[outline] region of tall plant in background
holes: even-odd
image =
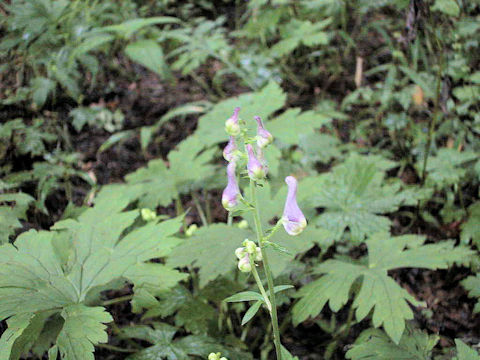
[[[249,309],[242,320],[242,325],[254,316],[261,306],[265,305],[269,313],[273,330],[277,359],[282,360],[282,348],[280,340],[275,294],[276,292],[292,287],[283,285],[275,287],[266,248],[270,246],[277,250],[275,243],[268,241],[283,224],[287,233],[292,236],[300,234],[307,225],[306,220],[296,201],[297,181],[293,176],[286,177],[285,181],[289,187],[283,215],[274,227],[266,232],[262,229],[260,217],[260,205],[257,195],[257,187],[265,184],[268,171],[268,167],[264,158],[264,150],[273,140],[272,134],[265,129],[260,118],[256,115],[255,119],[258,123],[256,137],[249,136],[249,132],[245,122],[239,120],[239,114],[240,108],[236,107],[232,116],[225,123],[225,130],[231,138],[224,150],[224,157],[228,161],[227,172],[228,183],[222,194],[222,204],[229,211],[228,222],[231,226],[234,212],[238,210],[242,212],[249,211],[253,212],[256,236],[256,243],[246,238],[242,247],[236,249],[235,254],[238,259],[238,269],[242,272],[252,274],[261,293],[249,291],[239,293],[227,299],[227,301],[242,301],[257,300],[255,304]],[[250,197],[248,201],[243,199],[238,184],[235,171],[238,164],[244,165],[246,160],[246,170],[249,180]],[[265,289],[257,268],[262,261],[268,287],[268,291]],[[240,151],[236,144],[240,140],[245,146],[245,152]]]

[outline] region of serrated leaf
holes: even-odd
[[[328,301],[332,311],[337,311],[345,305],[349,299],[351,288],[357,279],[362,278],[361,287],[352,306],[356,309],[356,317],[359,322],[363,319],[373,310],[372,322],[375,327],[383,326],[386,332],[397,345],[403,333],[405,321],[413,318],[413,314],[406,301],[416,306],[423,305],[396,283],[388,274],[388,270],[407,267],[415,267],[431,269],[447,268],[452,263],[464,263],[473,253],[470,249],[454,246],[453,242],[444,241],[440,243],[424,245],[425,237],[409,235],[390,238],[388,234],[379,234],[373,236],[366,242],[368,249],[368,266],[349,263],[337,260],[328,260],[316,267],[315,272],[324,276],[305,286],[298,291],[298,295],[302,299],[293,307],[293,320],[296,325],[310,316],[317,316]]]
[[[388,232],[392,223],[387,217],[379,215],[395,211],[403,204],[412,203],[416,198],[420,198],[424,194],[411,191],[401,192],[398,185],[384,185],[385,171],[378,170],[377,159],[352,154],[344,163],[335,167],[330,173],[306,180],[305,186],[310,195],[306,195],[308,207],[322,207],[326,210],[316,218],[316,224],[331,231],[336,239],[340,239],[348,228],[353,241],[361,241],[367,236],[379,232]],[[303,189],[299,188],[299,197],[303,197],[302,193]]]
[[[465,279],[461,282],[463,286],[469,293],[469,297],[476,297],[478,301],[477,302],[474,308],[474,312],[476,313],[480,312],[480,273],[476,273],[478,274],[475,276],[470,276]]]
[[[459,339],[455,339],[455,341],[457,352],[457,360],[479,360],[480,356],[477,351],[469,347],[463,342]]]
[[[351,349],[345,355],[346,359],[359,360],[365,360],[369,359],[384,360],[396,359],[401,360],[427,360],[431,359],[432,349],[438,341],[438,336],[433,335],[431,336],[417,329],[413,329],[411,326],[407,326],[406,330],[398,344],[393,343],[388,336],[382,331],[378,329],[368,329],[362,332]]]
[[[204,287],[208,282],[214,280],[219,276],[227,273],[233,269],[237,264],[237,260],[234,254],[235,249],[241,246],[242,241],[250,234],[246,231],[235,227],[230,227],[224,224],[213,224],[209,226],[201,228],[195,232],[191,238],[184,240],[182,244],[173,250],[169,256],[167,261],[167,265],[177,267],[193,265],[199,268],[200,287]]]
[[[105,330],[107,326],[103,324],[113,321],[109,313],[102,307],[88,307],[79,304],[75,304],[64,308],[61,314],[65,321],[57,340],[57,344],[63,359],[68,360],[94,360],[93,352],[95,344],[108,342],[108,336]]]
[[[0,360],[10,360],[10,354],[15,342],[22,334],[25,330],[30,324],[30,322],[34,315],[33,313],[26,313],[14,316],[7,320],[8,327],[3,333],[0,339]]]
[[[480,201],[477,201],[468,208],[469,215],[468,219],[461,227],[462,231],[460,236],[462,243],[468,244],[471,241],[479,247],[480,247]]]
[[[31,203],[35,201],[35,199],[29,195],[21,192],[17,193],[8,193],[0,194],[0,244],[7,242],[10,235],[14,234],[15,230],[22,226],[19,220],[26,220],[26,213]]]
[[[159,24],[177,23],[180,21],[176,17],[160,16],[162,17],[140,18],[129,20],[119,24],[111,25],[103,27],[96,29],[96,31],[101,32],[113,32],[118,33],[122,36],[126,38],[130,37],[137,31],[147,26]]]

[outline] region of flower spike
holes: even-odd
[[[234,110],[233,115],[226,121],[225,126],[225,130],[228,134],[232,136],[236,136],[240,134],[240,126],[238,122],[239,118],[239,115],[240,107],[236,107]]]
[[[228,164],[227,169],[227,185],[224,190],[222,196],[222,204],[226,210],[230,211],[238,205],[238,200],[241,196],[240,190],[237,181],[235,171],[236,165],[237,164],[233,161]]]
[[[234,161],[237,157],[236,153],[237,149],[237,146],[235,142],[235,139],[232,135],[231,137],[230,135],[228,144],[225,147],[223,151],[223,157],[228,161]]]
[[[247,148],[248,156],[248,161],[247,166],[248,174],[251,179],[255,181],[265,178],[266,174],[265,168],[262,164],[256,157],[254,153],[253,148],[251,144],[249,144],[245,147]]]
[[[288,234],[294,236],[300,234],[304,230],[307,225],[306,219],[304,215],[298,206],[296,198],[297,188],[298,183],[296,179],[292,176],[285,177],[285,181],[288,187],[288,192],[284,209],[283,216],[283,224],[285,229]]]
[[[263,148],[273,142],[273,137],[271,133],[264,128],[261,118],[258,116],[254,116],[255,120],[256,120],[258,125],[257,130],[257,145],[261,148]]]

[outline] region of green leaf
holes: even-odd
[[[166,206],[168,205],[181,194],[188,193],[204,186],[206,180],[214,174],[214,167],[210,163],[217,150],[214,148],[202,151],[204,146],[197,136],[190,136],[168,154],[169,166],[168,168],[162,159],[151,160],[146,167],[142,168],[126,176],[127,185],[124,186],[125,190],[131,193],[134,199],[139,199],[139,207],[144,208],[154,208],[159,205]]]
[[[299,360],[299,359],[296,355],[295,357],[282,345],[281,349],[282,355],[282,359],[287,360]]]
[[[439,340],[439,336],[433,335],[431,336],[417,329],[413,329],[411,326],[407,326],[405,331],[399,343],[395,344],[384,332],[378,329],[368,329],[362,332],[351,349],[345,355],[346,359],[359,360],[373,359],[378,360],[388,360],[392,359],[405,360],[430,360],[433,348]]]
[[[335,239],[340,239],[346,230],[349,229],[352,240],[358,242],[363,240],[366,236],[379,232],[388,232],[392,223],[387,217],[379,215],[396,211],[402,204],[414,204],[417,198],[424,196],[420,193],[411,191],[405,192],[399,191],[399,184],[393,185],[386,185],[384,181],[385,172],[378,169],[378,160],[371,157],[364,157],[353,154],[342,164],[337,166],[330,172],[315,178],[307,178],[304,184],[299,188],[299,197],[307,199],[307,207],[322,207],[326,210],[316,218],[316,224],[331,231]],[[303,196],[302,192],[309,192]]]
[[[104,152],[116,144],[126,139],[133,137],[135,133],[133,130],[127,130],[123,131],[117,132],[111,135],[106,141],[102,143],[98,150],[98,153]],[[83,123],[81,126],[79,124],[80,128],[83,127]]]
[[[242,95],[222,101],[217,104],[206,114],[199,119],[196,135],[204,144],[205,146],[209,146],[227,141],[229,139],[224,132],[225,121],[231,116],[235,107],[241,107],[240,118],[246,121],[252,130],[252,136],[256,129],[256,125],[253,119],[254,116],[259,116],[266,121],[272,114],[284,106],[286,99],[286,95],[277,83],[272,81],[258,92],[242,94]]]
[[[253,301],[257,300],[259,301],[263,301],[263,297],[260,293],[252,291],[244,291],[231,296],[223,300],[226,302],[234,302]]]
[[[460,10],[459,6],[456,1],[457,0],[435,0],[435,4],[431,6],[431,10],[434,11],[439,11],[447,15],[452,16],[459,16],[460,12]]]
[[[463,342],[459,339],[455,339],[455,341],[457,352],[457,360],[480,360],[480,356],[477,351],[469,347]]]
[[[235,227],[230,227],[224,224],[213,224],[207,227],[203,227],[196,231],[192,237],[184,240],[181,245],[175,248],[169,256],[167,262],[168,266],[176,267],[193,265],[199,269],[200,287],[204,287],[208,282],[213,280],[220,276],[228,273],[236,266],[237,260],[234,254],[235,249],[241,246],[242,242],[250,234],[246,231]]]
[[[238,353],[221,345],[215,340],[209,337],[200,335],[194,335],[188,336],[178,339],[173,339],[178,329],[165,323],[153,322],[153,328],[146,326],[134,326],[121,329],[123,337],[133,339],[139,339],[153,344],[153,346],[148,347],[128,357],[127,360],[187,360],[192,358],[192,356],[197,356],[203,358],[207,358],[208,354],[212,352],[220,352],[232,360],[251,359],[250,355],[242,353]]]
[[[162,48],[158,44],[158,43],[152,40],[140,40],[133,43],[130,43],[125,49],[126,54],[130,57],[130,59],[144,66],[148,69],[154,72],[159,75],[163,79],[168,78],[170,74],[167,64],[165,63],[164,56]]]
[[[467,172],[466,163],[474,160],[478,158],[478,154],[468,151],[460,152],[454,149],[441,148],[435,156],[429,157],[426,170],[427,170],[427,185],[439,187],[441,188],[450,185],[456,184],[464,178]],[[423,167],[423,160],[420,160],[416,166],[419,172]]]
[[[3,333],[0,339],[0,360],[10,360],[10,354],[15,342],[22,334],[25,330],[30,324],[30,322],[34,315],[33,313],[26,313],[14,316],[7,320],[8,327]]]
[[[256,314],[260,308],[263,303],[263,301],[258,301],[250,307],[244,315],[242,319],[241,324],[242,326],[249,322]]]
[[[332,119],[331,117],[312,111],[301,112],[300,108],[291,108],[286,111],[276,118],[266,123],[268,130],[273,134],[274,138],[288,145],[296,145],[300,143],[300,138],[304,135],[310,134],[322,126],[330,123]]]
[[[461,241],[467,244],[471,241],[479,247],[480,247],[480,230],[479,226],[480,222],[480,201],[477,201],[468,208],[469,215],[468,219],[461,227],[462,231],[461,232]]]
[[[0,244],[8,242],[9,236],[15,233],[15,230],[22,227],[22,224],[18,220],[26,220],[26,213],[30,205],[35,199],[29,195],[21,192],[17,193],[8,193],[0,194]]]
[[[65,321],[64,325],[57,339],[57,344],[63,359],[68,360],[94,360],[93,352],[95,344],[108,342],[108,336],[105,330],[107,326],[103,324],[113,321],[112,317],[107,313],[103,307],[89,307],[79,304],[75,304],[64,308],[61,314]]]
[[[327,34],[321,30],[331,23],[331,19],[327,19],[317,23],[312,23],[308,20],[302,21],[294,18],[281,29],[282,40],[276,44],[271,49],[271,55],[274,57],[281,57],[291,52],[301,44],[310,47],[318,45],[326,45],[329,41]]]
[[[470,276],[465,279],[461,282],[463,286],[469,293],[469,297],[476,297],[478,301],[477,302],[474,308],[474,312],[476,313],[480,312],[480,273],[477,273],[476,276]]]
[[[45,103],[49,94],[54,91],[56,83],[50,79],[41,77],[37,77],[32,80],[31,84],[32,94],[32,99],[34,103],[37,107],[42,107]]]
[[[466,263],[473,252],[467,248],[455,247],[453,242],[445,241],[440,243],[423,245],[425,238],[420,236],[408,235],[390,238],[388,234],[379,233],[366,240],[368,251],[368,266],[349,263],[337,260],[328,260],[316,267],[315,272],[323,276],[300,289],[297,294],[302,299],[293,307],[293,320],[296,325],[310,316],[317,316],[328,301],[331,310],[336,312],[348,302],[350,296],[351,288],[357,279],[362,278],[361,287],[352,306],[356,309],[356,317],[359,322],[363,319],[373,310],[372,320],[375,327],[383,326],[386,332],[397,345],[403,333],[405,321],[413,318],[413,314],[406,301],[415,306],[423,305],[397,284],[388,274],[388,270],[399,268],[412,267],[435,269],[447,268],[451,263]]]
[[[103,32],[112,32],[120,34],[123,38],[129,38],[136,32],[144,27],[159,24],[178,23],[180,20],[174,17],[162,16],[160,17],[140,18],[129,20],[119,24],[111,25],[95,29],[96,31]]]

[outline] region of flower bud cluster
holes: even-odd
[[[242,272],[248,273],[252,271],[252,264],[262,261],[263,259],[260,247],[256,246],[256,245],[252,240],[245,239],[243,243],[243,247],[240,247],[235,250],[235,254],[238,260],[239,260],[238,265],[238,269]]]
[[[221,357],[221,353],[220,352],[214,353],[213,352],[209,354],[208,359],[209,360],[229,360],[225,357]]]

